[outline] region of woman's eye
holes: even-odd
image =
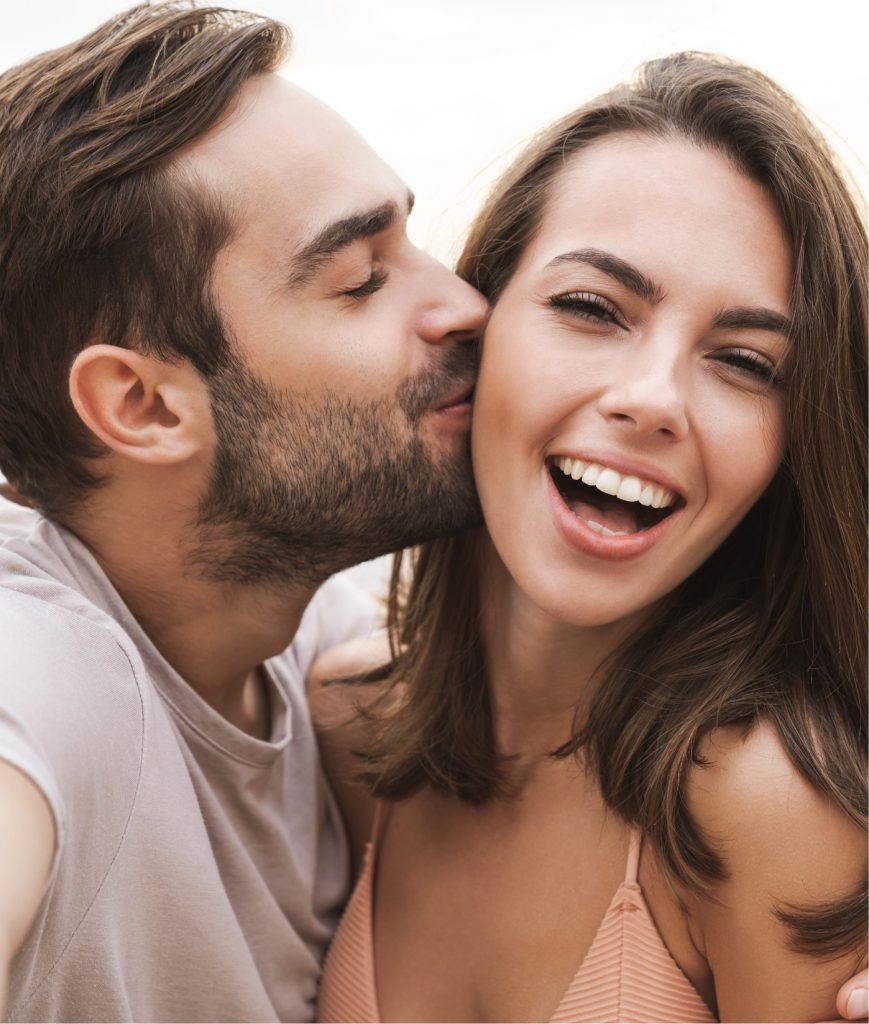
[[[551,307],[597,324],[611,324],[622,326],[617,309],[601,297],[592,293],[582,292],[569,292],[553,296],[548,300]]]
[[[782,379],[777,373],[774,364],[767,358],[752,350],[735,349],[722,351],[715,354],[715,360],[755,378],[759,381],[773,387],[778,386],[782,383]]]
[[[366,297],[380,290],[386,282],[388,275],[386,271],[379,269],[373,269],[367,280],[357,287],[342,292],[343,295],[356,299]]]

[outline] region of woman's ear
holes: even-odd
[[[76,411],[88,428],[112,451],[132,461],[157,465],[182,462],[205,450],[213,433],[207,385],[188,361],[171,363],[127,349],[105,344],[87,346],[74,360],[69,377],[70,395]]]

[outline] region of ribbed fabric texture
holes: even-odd
[[[617,890],[592,944],[551,1021],[556,1022],[696,1022],[711,1022],[715,1020],[707,1006],[668,952],[652,919],[638,884],[626,881]]]
[[[715,1021],[708,1007],[668,952],[654,923],[636,880],[640,848],[640,835],[633,835],[625,879],[611,902],[589,950],[550,1022],[600,1022],[695,1022],[702,1024]],[[380,1021],[373,959],[372,882],[380,820],[367,850],[360,877],[326,959],[318,1006],[318,1020],[323,1024]]]
[[[379,1020],[373,957],[372,898],[373,865],[376,846],[374,840],[367,847],[360,876],[332,942],[325,962],[318,999],[317,1018],[319,1022],[366,1022],[377,1024]]]

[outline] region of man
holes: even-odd
[[[63,50],[37,58],[0,78],[0,466],[14,488],[43,513],[30,530],[6,525],[0,557],[0,963],[8,978],[7,1012],[14,1020],[308,1020],[313,1014],[318,965],[347,893],[349,870],[343,833],[320,771],[302,688],[307,667],[321,649],[373,627],[377,614],[338,580],[314,592],[337,569],[466,524],[478,515],[467,446],[474,364],[471,346],[487,309],[479,294],[411,245],[404,231],[412,200],[405,185],[335,113],[273,74],[289,46],[285,29],[262,18],[171,4],[138,7]]]
[[[301,687],[317,652],[371,626],[375,616],[338,582],[320,583],[345,565],[467,524],[478,516],[466,446],[473,367],[470,346],[486,310],[479,296],[409,244],[404,229],[410,201],[404,185],[334,113],[273,75],[288,46],[283,28],[263,19],[171,4],[137,8],[63,50],[38,58],[0,77],[0,468],[42,515],[0,506],[0,973],[8,973],[7,1015],[13,1020],[304,1020],[312,1017],[319,961],[347,891],[347,853],[331,797],[323,785]]]

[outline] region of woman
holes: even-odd
[[[487,529],[426,545],[417,553],[409,595],[402,605],[397,572],[391,597],[392,661],[364,724],[324,732],[324,745],[358,842],[368,827],[367,805],[345,777],[352,750],[362,746],[379,812],[360,880],[327,963],[319,1005],[322,1020],[811,1020],[833,1016],[836,988],[859,966],[865,943],[864,445],[865,239],[856,210],[825,146],[794,103],[763,75],[725,60],[687,53],[645,65],[636,81],[592,102],[543,133],[500,182],[471,232],[459,270],[492,301],[475,403],[472,455]],[[318,670],[321,677],[364,672],[378,656],[359,648],[331,654]],[[321,691],[320,718],[326,705],[358,703],[358,686]]]

